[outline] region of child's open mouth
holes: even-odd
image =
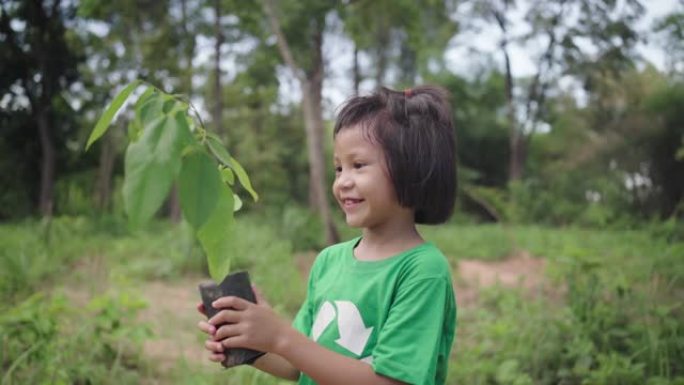
[[[352,209],[356,207],[365,200],[361,199],[346,198],[344,198],[346,199],[342,199],[342,205],[344,209]]]

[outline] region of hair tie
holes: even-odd
[[[406,98],[410,98],[412,95],[413,90],[411,88],[408,88],[404,89],[404,95]]]

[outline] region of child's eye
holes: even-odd
[[[335,166],[335,171],[336,173],[340,173],[342,171],[342,167],[340,166]]]
[[[352,164],[355,169],[359,169],[365,166],[365,164],[364,163],[356,162]]]

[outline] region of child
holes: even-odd
[[[233,296],[220,298],[213,305],[222,310],[207,322],[201,321],[198,327],[212,336],[204,346],[213,353],[210,359],[220,362],[224,359],[223,352],[231,348],[242,347],[268,352],[252,364],[257,368],[283,378],[297,380],[302,384],[444,384],[455,327],[456,308],[448,261],[432,243],[426,243],[416,229],[416,223],[431,224],[443,223],[451,216],[455,199],[456,179],[454,131],[445,92],[439,87],[423,86],[398,92],[384,88],[369,96],[351,98],[340,111],[334,130],[334,154],[335,178],[332,188],[335,197],[343,211],[348,225],[362,229],[362,236],[324,249],[317,257],[310,273],[307,296],[292,326],[276,314],[257,291],[257,305]]]

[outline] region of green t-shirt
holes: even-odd
[[[442,253],[431,243],[425,243],[386,259],[375,261],[361,261],[354,258],[353,251],[360,238],[326,248],[320,253],[312,268],[309,279],[307,297],[294,321],[295,328],[330,350],[369,363],[376,373],[415,385],[444,384],[446,376],[448,359],[454,337],[456,309],[448,262]],[[314,384],[313,380],[302,373],[298,384]]]

